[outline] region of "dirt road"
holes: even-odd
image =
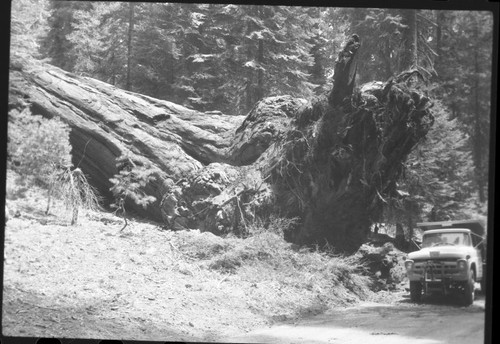
[[[453,300],[429,300],[427,304],[415,305],[410,303],[405,293],[393,294],[395,298],[387,303],[369,302],[325,314],[297,323],[283,324],[251,332],[243,336],[229,339],[229,341],[239,343],[271,343],[282,344],[307,343],[311,344],[330,343],[408,344],[438,344],[442,343],[465,344],[484,343],[484,314],[485,303],[484,296],[480,295],[471,307],[458,307]]]

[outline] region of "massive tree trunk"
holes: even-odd
[[[206,164],[213,162],[223,162],[227,160],[225,151],[229,146],[231,133],[245,118],[202,113],[168,102],[129,92],[91,78],[77,76],[47,64],[14,57],[11,64],[9,108],[30,106],[33,113],[42,115],[48,118],[58,117],[71,126],[71,138],[73,161],[89,176],[90,182],[110,201],[112,197],[109,189],[111,185],[109,178],[118,172],[116,166],[116,158],[123,154],[128,154],[138,161],[149,161],[161,171],[156,183],[148,188],[147,192],[161,200],[166,189],[165,180],[176,181],[199,170]],[[144,212],[141,207],[134,207],[136,211],[157,220],[162,220],[159,203]]]
[[[428,109],[429,99],[422,95],[415,86],[415,73],[407,73],[388,82],[371,82],[355,90],[356,58],[360,40],[354,35],[337,58],[332,92],[310,102],[288,96],[265,98],[257,104],[247,116],[228,116],[215,112],[200,113],[172,103],[125,91],[91,78],[80,77],[43,63],[12,57],[9,101],[11,109],[30,106],[33,113],[51,117],[57,116],[70,125],[74,160],[105,197],[111,199],[109,178],[117,173],[116,158],[125,153],[138,162],[148,162],[158,169],[157,178],[144,191],[158,199],[146,209],[129,204],[138,213],[158,221],[163,221],[172,228],[197,228],[219,234],[231,232],[247,234],[250,223],[258,218],[267,219],[272,215],[298,219],[286,234],[289,239],[300,244],[330,244],[340,251],[350,252],[358,248],[365,239],[371,222],[377,220],[385,197],[394,192],[402,164],[413,147],[429,131],[433,118]]]

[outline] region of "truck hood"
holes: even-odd
[[[434,247],[424,248],[418,251],[409,253],[407,258],[414,260],[431,259],[431,251],[434,259],[458,259],[465,258],[467,254],[471,255],[474,249],[470,247],[458,246],[438,246]],[[439,252],[435,254],[434,252]]]

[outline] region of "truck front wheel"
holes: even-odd
[[[410,281],[410,300],[413,302],[420,302],[422,297],[422,283],[418,281]]]
[[[472,305],[475,298],[475,274],[474,270],[471,270],[469,279],[465,284],[463,292],[463,302],[464,306],[468,306]]]

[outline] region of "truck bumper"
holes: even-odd
[[[451,274],[445,277],[441,276],[436,276],[435,274],[431,276],[423,274],[417,274],[413,273],[415,274],[408,275],[410,281],[414,281],[421,282],[424,295],[438,293],[446,295],[456,292],[461,291],[468,281],[468,277],[467,273],[461,273]]]
[[[431,282],[451,281],[460,282],[464,282],[468,280],[469,275],[465,272],[466,273],[462,273],[450,274],[445,276],[434,274],[435,275],[431,276],[430,277],[428,273],[426,277],[425,274],[412,273],[408,273],[407,275],[409,280],[412,281],[417,281],[424,282],[422,281]]]

